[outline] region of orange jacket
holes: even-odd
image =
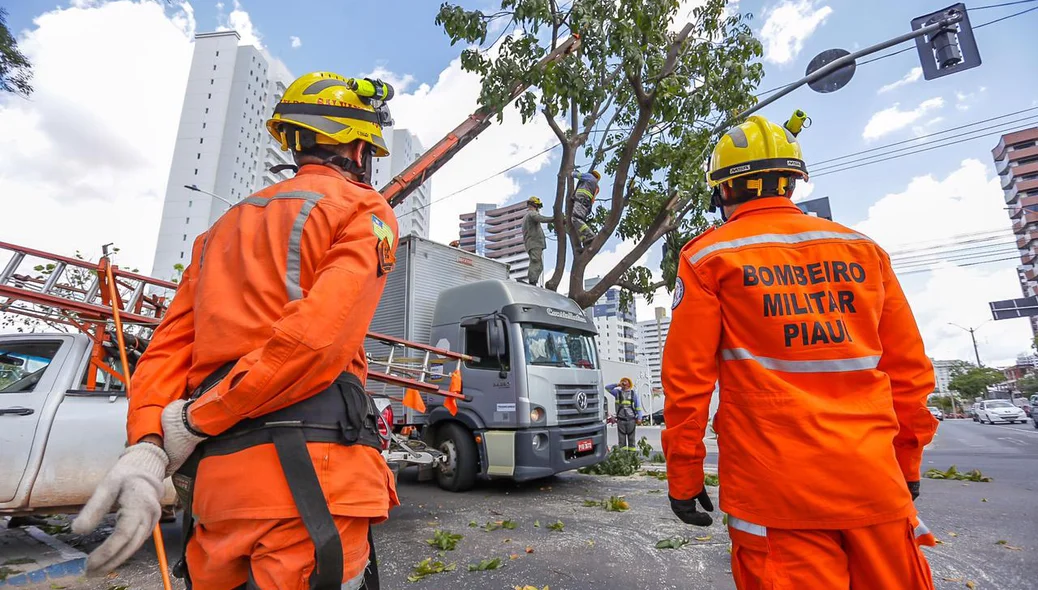
[[[211,435],[222,433],[245,417],[258,417],[300,401],[326,388],[343,370],[365,379],[367,365],[362,343],[387,278],[378,271],[380,238],[387,237],[395,252],[397,226],[394,214],[382,196],[366,185],[349,181],[328,167],[307,164],[293,178],[264,189],[229,209],[208,232],[198,237],[175,298],[133,376],[127,431],[132,444],[147,434],[161,434],[160,414],[173,399],[186,397],[211,373],[229,361],[238,361],[226,379],[191,405],[190,416],[197,428]],[[231,455],[206,458],[198,470],[195,505],[200,518],[287,518],[297,514],[273,447],[265,444]],[[322,486],[336,515],[383,517],[396,499],[389,468],[375,449],[326,443],[309,445]]]
[[[790,200],[774,196],[742,204],[727,223],[692,240],[681,251],[670,334],[665,347],[662,370],[667,427],[662,436],[672,497],[685,500],[694,496],[703,488],[704,436],[714,384],[720,382],[720,401],[713,425],[719,440],[720,509],[741,519],[776,528],[839,529],[866,526],[915,515],[905,480],[918,480],[922,451],[935,434],[936,422],[924,404],[934,385],[934,374],[912,314],[885,252],[871,240],[838,224],[802,213]]]

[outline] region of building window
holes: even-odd
[[[214,64],[213,69],[215,72],[217,69],[217,65]]]
[[[180,259],[183,259],[184,257],[184,252],[180,252]]]
[[[204,140],[204,138],[200,138],[200,144],[203,144]]]
[[[216,57],[219,57],[219,51],[216,51]]]
[[[189,225],[190,219],[188,216],[185,220],[185,223]]]
[[[204,129],[206,128],[206,124],[207,123],[203,122],[202,127]]]
[[[196,160],[200,160],[200,153],[197,153],[196,158]]]
[[[212,98],[212,94],[210,92],[208,95],[208,99],[211,99]]]
[[[209,107],[205,108],[205,114],[208,114],[209,112],[209,108],[207,108]]]
[[[193,205],[193,201],[191,200],[189,200],[189,207],[191,207]]]
[[[182,241],[186,242],[187,235],[185,233],[182,238]]]
[[[198,174],[198,169],[196,169],[198,168],[194,169],[194,175],[197,176]]]
[[[211,79],[211,85],[214,85],[214,79]]]

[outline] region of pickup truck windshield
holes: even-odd
[[[592,338],[588,333],[573,329],[566,329],[550,326],[534,324],[522,324],[524,346],[528,362],[533,365],[551,366],[590,369],[598,368]]]

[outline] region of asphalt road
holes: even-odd
[[[549,480],[524,484],[484,483],[465,495],[445,492],[429,483],[417,482],[414,472],[404,471],[398,486],[403,505],[393,511],[390,521],[375,528],[383,588],[425,590],[448,588],[455,590],[511,589],[518,585],[549,586],[554,590],[620,588],[684,589],[689,588],[734,589],[730,572],[727,534],[717,513],[714,526],[701,530],[681,524],[670,512],[666,497],[666,482],[642,475],[623,478],[566,473]],[[989,483],[924,480],[919,505],[920,515],[944,544],[926,549],[938,589],[966,588],[969,580],[982,589],[1028,590],[1038,588],[1038,569],[1034,564],[1038,549],[1038,475],[1038,438],[1032,426],[992,426],[948,419],[940,425],[937,438],[924,455],[924,468],[955,465],[964,470],[976,468],[995,479]],[[68,590],[109,590],[114,587],[161,589],[150,543],[108,580],[78,580],[67,585]],[[427,557],[455,565],[455,570],[410,582],[414,566]],[[426,543],[438,529],[463,535],[455,550],[440,554]],[[598,501],[622,495],[631,508],[621,513],[584,505],[586,500]],[[677,535],[692,542],[678,550],[655,550],[656,541]],[[104,538],[104,531],[88,538],[60,535],[62,539],[88,550]],[[500,569],[470,572],[467,565],[500,558]],[[179,543],[176,526],[166,525],[166,542],[171,557]],[[487,522],[513,520],[516,529],[483,530]],[[562,522],[561,530],[550,530],[549,524]],[[638,431],[650,438],[650,428]]]

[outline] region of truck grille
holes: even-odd
[[[599,413],[602,396],[596,386],[572,385],[557,385],[556,392],[558,415],[558,424],[563,427],[584,426],[601,422]],[[581,399],[586,399],[586,407],[581,403]]]

